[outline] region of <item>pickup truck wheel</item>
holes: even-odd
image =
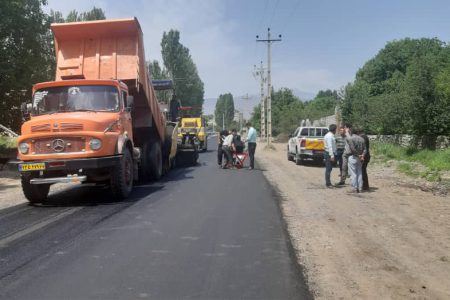
[[[290,153],[288,148],[287,155],[287,160],[289,161],[293,161],[294,159],[292,155]]]
[[[38,184],[40,185],[31,184],[30,181],[32,178],[32,176],[23,176],[22,174],[21,179],[21,183],[23,192],[25,196],[31,204],[41,203],[45,201],[47,197],[49,192],[50,184]]]
[[[114,167],[112,171],[110,183],[111,190],[113,194],[114,198],[119,200],[127,198],[131,192],[133,187],[133,161],[130,152],[127,147],[124,151],[122,158],[117,166]]]
[[[295,161],[296,165],[301,165],[303,161],[299,154],[297,152],[295,155]]]

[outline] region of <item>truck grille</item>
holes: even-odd
[[[31,132],[46,131],[50,131],[51,129],[51,125],[49,124],[43,124],[39,125],[31,126]]]
[[[77,123],[61,123],[60,125],[60,129],[63,130],[82,130],[83,128],[83,124]]]
[[[81,137],[60,137],[58,138],[53,137],[49,138],[45,138],[39,139],[34,141],[33,146],[33,154],[48,154],[61,153],[80,152],[85,151],[85,138]]]

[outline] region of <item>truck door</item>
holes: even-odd
[[[292,136],[289,140],[289,152],[291,153],[295,153],[295,148],[297,137],[299,130],[299,128],[297,128]]]
[[[122,97],[122,101],[124,109],[123,108],[123,113],[121,113],[121,124],[123,125],[124,129],[128,134],[128,136],[131,140],[132,138],[132,132],[133,134],[132,123],[131,112],[127,110],[127,92],[125,91],[121,91]]]

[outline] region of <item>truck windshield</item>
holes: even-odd
[[[79,86],[68,86],[44,88],[36,91],[33,98],[33,114],[35,115],[48,114],[60,112],[87,111],[112,112],[117,112],[119,109],[119,94],[117,88],[110,86],[97,86],[81,85]]]

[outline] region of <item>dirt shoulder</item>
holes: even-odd
[[[450,197],[434,195],[416,188],[414,184],[392,170],[378,165],[369,164],[368,170],[371,192],[353,195],[347,194],[349,186],[326,190],[324,182],[324,168],[315,164],[298,166],[286,159],[285,144],[275,144],[276,151],[257,149],[256,158],[266,177],[280,193],[283,198],[282,209],[299,262],[304,266],[310,287],[317,299],[352,299],[356,298],[367,299],[450,299]],[[332,177],[336,183],[339,170],[333,168]]]

